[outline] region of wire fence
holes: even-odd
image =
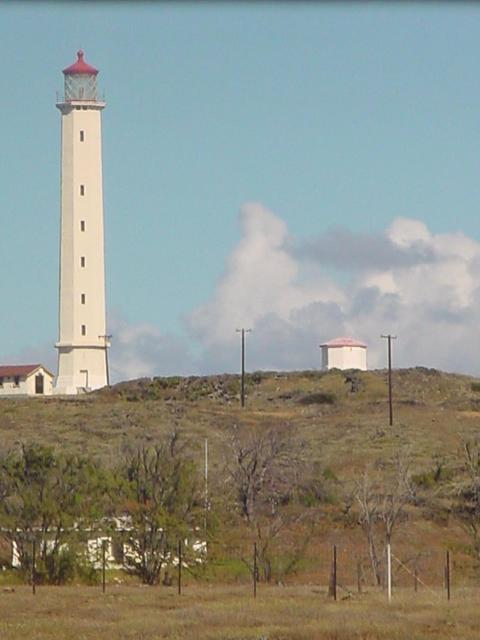
[[[373,565],[367,553],[353,553],[351,548],[335,544],[316,546],[317,554],[299,559],[288,575],[282,575],[281,570],[272,572],[270,579],[266,580],[261,570],[266,558],[261,556],[256,542],[230,553],[227,557],[219,552],[224,550],[210,542],[207,551],[202,558],[193,558],[191,553],[186,552],[184,541],[178,540],[175,557],[170,559],[169,565],[171,569],[169,585],[176,587],[179,597],[189,585],[215,581],[219,583],[250,584],[251,596],[255,599],[259,595],[264,584],[315,586],[334,601],[364,595],[370,592],[384,591],[386,600],[394,599],[396,590],[404,592],[408,589],[416,593],[421,592],[427,593],[439,600],[452,598],[457,588],[459,592],[467,586],[478,586],[480,579],[477,565],[472,562],[467,565],[464,556],[459,555],[458,563],[450,549],[443,550],[435,549],[405,553],[404,548],[397,554],[388,544],[377,565]],[[100,562],[97,568],[100,579],[101,590],[104,594],[113,586],[124,582],[120,576],[128,574],[118,563],[113,564],[108,553],[107,540],[102,540],[99,552]],[[29,583],[35,596],[39,583],[37,571],[38,545],[33,541],[31,571],[23,574]],[[274,564],[275,558],[269,558],[269,562]]]

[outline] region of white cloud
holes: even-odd
[[[410,248],[413,246],[423,245],[428,245],[431,240],[431,236],[425,224],[419,220],[409,219],[400,217],[395,219],[385,234],[393,243],[402,248]]]
[[[252,203],[244,206],[240,212],[241,240],[227,262],[226,270],[217,287],[213,299],[193,312],[189,319],[189,328],[207,346],[221,342],[229,342],[236,328],[253,326],[267,314],[273,315],[284,321],[288,321],[292,310],[300,309],[314,301],[341,301],[344,295],[339,288],[320,272],[315,283],[302,282],[299,278],[300,265],[289,249],[290,239],[285,222],[260,204]]]
[[[188,341],[177,336],[162,332],[157,326],[148,323],[132,324],[126,321],[119,313],[115,313],[109,320],[109,326],[112,333],[110,356],[111,377],[113,382],[142,377],[151,377],[157,375],[188,375],[194,373],[194,366],[188,345]]]
[[[480,373],[480,365],[472,348],[480,319],[477,283],[480,269],[480,244],[461,233],[433,234],[422,221],[397,217],[383,234],[369,235],[340,230],[329,232],[302,244],[291,238],[284,222],[259,204],[249,204],[240,211],[242,237],[227,264],[226,270],[212,299],[190,315],[190,326],[204,348],[200,363],[202,370],[214,370],[238,367],[238,340],[233,333],[236,326],[247,326],[255,330],[248,338],[248,355],[250,368],[307,368],[319,366],[318,344],[324,340],[346,333],[369,342],[369,362],[372,367],[385,366],[385,346],[379,335],[386,332],[398,333],[394,356],[399,367],[419,364],[451,370]],[[331,265],[342,268],[350,277],[347,283],[333,280],[326,270]]]
[[[421,365],[455,371],[480,374],[480,360],[476,352],[480,322],[480,243],[461,233],[433,233],[422,221],[397,217],[382,234],[362,234],[340,229],[300,242],[291,236],[284,221],[259,203],[244,205],[240,213],[240,240],[229,258],[212,297],[190,314],[186,321],[184,337],[163,332],[159,327],[148,323],[132,324],[116,313],[110,318],[109,329],[113,335],[110,358],[113,381],[153,375],[196,374],[238,370],[240,340],[234,329],[242,327],[253,328],[247,339],[247,369],[287,369],[318,368],[320,363],[319,343],[340,335],[350,335],[368,342],[369,367],[385,367],[386,349],[381,333],[398,334],[394,347],[394,365],[399,367]],[[39,360],[49,363],[43,349],[26,351],[20,361]],[[332,276],[331,266],[343,272],[340,278]]]

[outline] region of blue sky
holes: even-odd
[[[236,369],[238,357],[234,323],[251,324],[256,331],[249,336],[252,367],[319,367],[318,342],[347,332],[370,341],[373,367],[383,364],[375,336],[392,328],[404,333],[404,346],[398,343],[400,365],[421,364],[480,373],[474,360],[458,356],[458,345],[473,338],[477,309],[475,281],[479,233],[480,177],[480,7],[472,3],[304,3],[73,3],[13,2],[0,7],[0,51],[3,62],[0,265],[3,275],[0,292],[5,311],[0,339],[0,361],[41,358],[54,367],[57,330],[60,113],[55,109],[56,91],[62,91],[62,68],[75,61],[77,48],[83,47],[87,61],[100,69],[99,82],[108,103],[103,115],[108,316],[113,339],[112,356],[117,377]],[[281,252],[291,261],[291,288],[267,279],[245,306],[248,311],[229,312],[250,282],[241,268],[254,246],[274,236],[277,228]],[[351,246],[376,249],[382,239],[405,249],[405,232],[414,248],[422,241],[435,256],[406,267],[370,266],[359,275]],[[439,287],[434,307],[422,307],[421,291],[413,303],[408,288],[423,276],[426,263]],[[447,260],[444,248],[460,236],[474,248],[462,275],[445,284],[444,274],[465,257],[464,247]],[[413,315],[418,307],[437,326],[423,353]],[[358,316],[357,305],[366,303],[366,290],[381,295],[369,316]],[[391,228],[395,219],[424,223],[430,235],[410,236],[415,226]],[[268,249],[253,259],[260,274],[274,262]],[[438,353],[445,331],[457,337],[457,345]],[[345,260],[321,259],[325,243]],[[395,295],[395,310],[386,311],[383,305]],[[311,246],[318,247],[319,259],[311,259]],[[352,234],[347,252],[344,233]],[[225,335],[231,320],[232,338]]]

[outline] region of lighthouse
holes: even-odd
[[[102,145],[101,114],[106,104],[98,97],[97,84],[98,70],[85,61],[84,54],[80,49],[75,63],[64,69],[64,98],[56,104],[61,113],[61,218],[60,241],[59,326],[59,338],[55,346],[58,350],[58,369],[54,390],[58,394],[75,394],[103,387],[108,383],[108,365],[107,350],[109,346],[106,328],[103,202],[102,169]]]

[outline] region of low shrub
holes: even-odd
[[[175,388],[179,386],[182,380],[181,376],[172,376],[168,377],[155,377],[154,380],[155,384],[162,389],[170,389]]]
[[[335,404],[336,400],[335,394],[328,392],[318,392],[310,394],[304,396],[298,400],[299,404],[303,405],[324,404],[331,405]]]

